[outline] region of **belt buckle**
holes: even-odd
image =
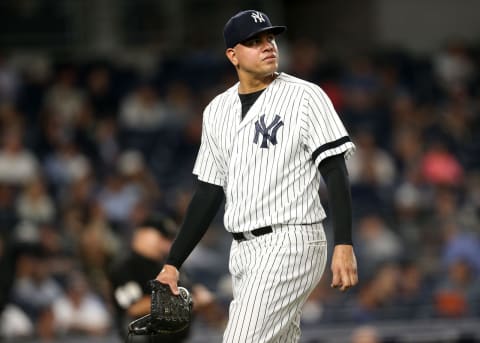
[[[251,231],[247,231],[243,233],[243,235],[246,240],[250,240],[256,237]]]

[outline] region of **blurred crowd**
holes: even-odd
[[[0,335],[8,337],[59,337],[70,334],[105,335],[113,328],[111,289],[108,270],[112,263],[128,251],[133,230],[152,213],[162,213],[180,226],[195,183],[191,172],[200,141],[203,107],[219,92],[233,84],[236,75],[221,54],[212,51],[161,58],[154,69],[147,72],[112,60],[69,60],[61,58],[16,59],[14,55],[0,54],[0,261],[2,272],[0,276]],[[354,212],[354,241],[358,259],[360,284],[344,295],[331,289],[329,269],[306,305],[302,320],[306,327],[335,322],[371,323],[378,320],[428,318],[464,318],[480,316],[480,52],[459,41],[453,41],[431,56],[414,56],[400,49],[383,49],[341,60],[333,59],[310,40],[297,40],[285,47],[281,70],[320,85],[330,97],[357,146],[357,152],[347,163],[351,181]],[[227,305],[231,295],[227,262],[231,238],[222,227],[220,212],[207,234],[184,266],[191,279],[202,284],[214,294],[227,315]],[[324,188],[320,190],[324,205],[329,206]],[[332,237],[327,218],[326,225],[328,237]]]

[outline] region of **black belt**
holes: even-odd
[[[232,233],[234,239],[240,242],[243,241],[253,238],[252,236],[258,237],[269,233],[273,232],[273,230],[271,226],[266,226],[251,231],[245,232]]]

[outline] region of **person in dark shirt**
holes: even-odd
[[[145,315],[150,313],[151,299],[148,282],[160,267],[162,267],[169,250],[175,234],[173,226],[166,218],[155,217],[151,218],[135,229],[131,243],[131,251],[125,256],[115,262],[111,269],[111,281],[112,297],[115,305],[116,315],[116,322],[119,333],[122,337],[126,339],[128,334],[127,329],[130,322]],[[183,342],[190,332],[186,331],[179,334],[160,338],[161,342]],[[184,285],[189,287],[188,282],[183,280]]]

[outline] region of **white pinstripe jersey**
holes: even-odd
[[[319,197],[320,175],[317,167],[324,158],[342,153],[348,157],[355,149],[328,96],[316,85],[281,72],[276,79],[266,88],[242,119],[241,112],[241,104],[238,93],[238,83],[213,99],[204,111],[201,144],[193,172],[202,181],[223,187],[226,198],[224,224],[228,232],[244,232],[268,225],[283,224],[307,224],[321,222],[326,216]]]

